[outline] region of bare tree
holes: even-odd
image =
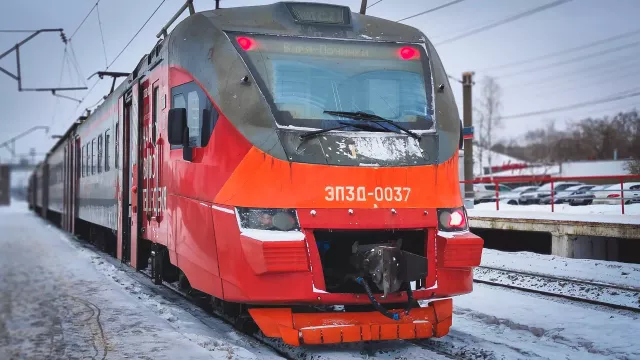
[[[483,154],[485,149],[488,151],[489,173],[492,177],[492,165],[491,149],[493,145],[494,135],[495,130],[501,126],[501,118],[500,114],[502,106],[501,98],[502,96],[502,91],[500,86],[493,77],[484,77],[481,82],[481,88],[480,99],[476,101],[477,107],[474,109],[476,114],[476,123],[478,127],[478,154],[481,172],[484,166],[483,161]]]
[[[640,159],[631,159],[626,162],[624,167],[626,171],[627,171],[631,174],[636,175],[640,175]]]

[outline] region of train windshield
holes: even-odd
[[[282,125],[287,125],[320,128],[335,126],[337,121],[350,121],[342,117],[328,114],[324,111],[367,112],[398,123],[408,129],[421,130],[434,129],[431,77],[426,53],[421,46],[413,44],[386,43],[369,41],[351,41],[251,35],[236,37],[237,44],[247,56],[253,71],[265,90],[276,113],[276,119]]]

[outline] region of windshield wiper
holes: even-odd
[[[304,133],[299,136],[300,140],[304,140],[304,139],[318,135],[324,133],[349,127],[352,127],[365,130],[379,131],[382,130],[384,131],[388,129],[380,129],[380,128],[365,124],[354,124],[339,122],[341,125],[335,127],[311,131]]]
[[[337,111],[329,110],[325,110],[324,113],[337,116],[341,116],[352,119],[357,120],[362,120],[369,121],[377,123],[386,123],[391,125],[402,131],[415,139],[419,140],[421,136],[392,121],[381,117],[378,115],[368,113],[360,111],[354,112]],[[383,129],[387,131],[393,131],[380,125],[379,126]]]

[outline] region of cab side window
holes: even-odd
[[[207,145],[211,134],[218,118],[218,114],[213,105],[202,89],[194,82],[190,82],[185,84],[172,88],[172,108],[185,108],[187,111],[187,126],[189,130],[189,143],[191,147],[203,147]],[[207,129],[203,129],[203,116],[209,116],[211,126]],[[181,145],[172,145],[171,149],[181,148]]]

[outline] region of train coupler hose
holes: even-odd
[[[357,283],[363,286],[366,292],[369,299],[376,310],[385,316],[393,320],[399,321],[400,317],[398,313],[393,313],[384,308],[375,298],[368,284],[361,276],[355,279]]]

